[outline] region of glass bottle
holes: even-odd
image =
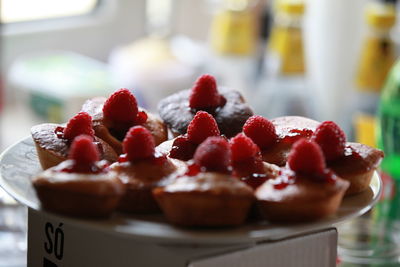
[[[213,17],[210,30],[210,44],[211,56],[207,71],[216,76],[219,84],[227,86],[239,91],[248,99],[252,93],[252,86],[256,63],[256,52],[258,40],[258,21],[259,13],[258,0],[221,0],[216,8],[216,12]]]
[[[353,119],[356,141],[367,144],[372,146],[376,146],[374,133],[375,121],[380,97],[380,93],[387,75],[395,60],[395,49],[393,41],[390,34],[396,20],[396,11],[393,4],[381,1],[372,3],[367,6],[365,16],[368,27],[368,31],[363,45],[356,76],[356,89],[354,96],[354,100],[356,111]]]
[[[256,112],[269,118],[287,115],[295,115],[313,117],[314,107],[310,100],[311,94],[305,78],[306,66],[304,58],[303,35],[303,17],[305,9],[305,3],[300,0],[278,0],[275,6],[275,14],[274,21],[267,49],[265,73],[258,86],[258,91],[259,95],[255,104]]]

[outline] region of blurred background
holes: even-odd
[[[348,139],[383,148],[386,154],[384,180],[385,188],[380,205],[363,218],[342,227],[338,264],[345,266],[369,265],[378,266],[399,266],[400,244],[397,208],[396,179],[400,177],[400,144],[398,140],[400,133],[400,65],[389,74],[399,54],[399,24],[397,18],[399,8],[395,0],[194,0],[1,0],[0,151],[30,134],[30,127],[41,122],[64,122],[78,112],[84,100],[93,96],[108,95],[117,89],[124,87],[133,91],[142,107],[156,112],[158,101],[168,95],[191,86],[200,74],[209,73],[216,77],[219,85],[239,90],[258,114],[271,118],[286,115],[300,115],[320,120],[334,120],[345,130]],[[17,205],[3,195],[4,205]],[[24,241],[19,248],[24,251]]]

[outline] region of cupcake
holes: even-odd
[[[118,156],[114,150],[105,142],[100,138],[94,136],[94,132],[92,128],[92,119],[86,112],[80,112],[72,118],[70,120],[65,127],[58,124],[47,123],[36,125],[31,128],[31,133],[42,168],[45,169],[55,166],[67,159],[71,144],[75,137],[82,134],[88,135],[97,147],[100,153],[100,158],[112,162],[117,160]]]
[[[236,91],[221,87],[217,88],[216,79],[210,75],[201,75],[191,89],[181,91],[166,98],[160,101],[158,107],[158,111],[162,119],[170,129],[174,136],[186,134],[189,125],[197,111],[205,111],[211,114],[215,119],[222,134],[228,137],[232,137],[241,131],[242,127],[245,122],[253,113],[250,107],[246,104],[244,99],[240,93]]]
[[[361,192],[368,188],[373,175],[380,163],[384,155],[382,151],[363,144],[357,143],[346,142],[346,135],[338,125],[331,121],[325,121],[319,125],[312,136],[312,139],[321,146],[323,152],[325,157],[327,166],[333,170],[340,177],[350,182],[350,186],[346,193],[347,194],[353,194]]]
[[[242,224],[247,217],[254,198],[252,189],[244,183],[232,176],[230,163],[231,159],[231,154],[229,144],[225,138],[213,136],[206,139],[196,150],[194,157],[193,164],[189,165],[186,173],[180,174],[168,184],[153,190],[154,196],[161,208],[168,221],[176,225],[185,226],[205,226],[209,227],[234,226]]]
[[[246,122],[243,127],[243,133],[247,136],[251,138],[253,142],[257,144],[261,151],[262,157],[265,162],[275,164],[279,166],[283,166],[286,164],[287,158],[293,143],[302,138],[310,138],[313,132],[317,126],[318,122],[307,118],[295,116],[290,116],[277,118],[270,121],[261,116],[251,116]]]
[[[188,129],[186,134],[178,136],[172,140],[166,141],[156,148],[161,153],[167,155],[171,158],[178,159],[178,160],[187,161],[193,158],[196,148],[207,138],[211,136],[219,136],[220,132],[217,124],[214,118],[208,113],[204,111],[198,111],[191,122],[189,124]]]
[[[240,133],[229,141],[232,153],[232,161],[233,175],[237,177],[255,190],[257,188],[267,180],[276,177],[279,171],[279,167],[273,164],[263,162],[261,154],[259,149],[257,145],[253,143],[253,141],[242,133]]]
[[[142,126],[134,126],[128,132],[123,141],[123,150],[126,153],[120,156],[119,162],[113,164],[111,168],[118,176],[124,185],[125,189],[125,193],[121,199],[118,209],[124,211],[134,213],[150,213],[159,211],[158,206],[153,197],[152,190],[163,183],[170,174],[177,171],[177,167],[172,160],[163,155],[159,155],[155,153],[155,142],[151,132]]]
[[[49,211],[66,215],[84,217],[107,217],[115,210],[124,191],[124,187],[114,172],[110,172],[107,161],[99,161],[99,152],[97,146],[93,144],[92,137],[85,135],[80,135],[74,139],[70,148],[68,159],[55,166],[40,173],[32,180],[33,186],[41,203],[42,208]]]
[[[280,169],[279,174],[275,179],[271,179],[267,181],[257,189],[255,193],[258,205],[262,215],[268,220],[272,222],[304,222],[318,220],[335,214],[341,203],[343,196],[349,185],[349,182],[340,178],[333,172],[326,167],[324,157],[321,148],[315,142],[304,139],[301,139],[294,144],[288,159],[288,165]]]
[[[107,142],[118,154],[122,154],[122,141],[130,127],[137,125],[141,125],[151,132],[157,145],[167,140],[167,129],[163,122],[154,115],[138,107],[135,96],[127,89],[120,89],[113,93],[109,98],[99,97],[87,100],[82,107],[82,111],[86,112],[93,117],[93,128],[95,132],[95,135]]]

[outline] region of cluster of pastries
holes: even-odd
[[[373,174],[383,157],[382,151],[357,143],[349,143],[340,127],[331,121],[319,122],[303,117],[279,117],[271,120],[255,115],[238,92],[224,88],[218,88],[215,79],[210,75],[202,75],[191,88],[172,95],[160,101],[158,111],[160,117],[139,107],[133,94],[128,89],[120,89],[107,98],[99,97],[87,100],[81,111],[65,125],[45,124],[34,126],[31,131],[43,171],[33,179],[33,185],[44,209],[67,215],[85,217],[108,217],[115,211],[130,213],[153,213],[162,212],[170,223],[183,226],[233,226],[242,224],[251,216],[274,222],[296,222],[317,220],[335,214],[345,195],[356,194],[367,189]]]

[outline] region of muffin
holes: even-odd
[[[340,177],[350,182],[350,186],[346,193],[347,195],[354,194],[364,191],[368,188],[373,175],[384,156],[384,154],[381,150],[373,148],[363,144],[357,143],[346,142],[346,138],[345,134],[336,123],[329,121],[325,121],[319,125],[312,136],[312,140],[318,143],[321,147],[325,157],[327,166],[335,172]]]
[[[119,162],[115,163],[110,167],[117,175],[122,182],[125,188],[125,192],[119,204],[118,209],[125,212],[138,213],[151,213],[159,211],[158,206],[153,197],[152,192],[153,188],[162,184],[172,172],[177,171],[177,165],[171,160],[165,156],[155,154],[155,141],[149,130],[141,126],[134,126],[128,132],[123,142],[123,150],[126,153],[120,156]]]
[[[191,89],[178,92],[160,101],[158,108],[160,116],[170,129],[174,136],[185,134],[189,125],[197,111],[205,111],[211,114],[215,119],[222,135],[232,137],[241,131],[242,127],[245,122],[254,112],[249,107],[240,93],[236,91],[221,87],[217,88],[216,79],[210,75],[201,75]]]
[[[317,126],[318,122],[304,117],[294,116],[279,117],[270,121],[261,116],[251,116],[246,122],[243,127],[243,133],[247,136],[251,138],[253,142],[257,144],[261,151],[262,157],[264,161],[273,164],[280,166],[284,166],[286,163],[288,155],[293,144],[298,140],[302,138],[310,138],[313,132]]]
[[[79,135],[85,134],[91,137],[93,142],[97,147],[100,153],[100,158],[112,162],[116,161],[118,157],[115,151],[105,142],[101,139],[94,136],[94,132],[92,128],[92,119],[86,112],[80,112],[69,121],[65,127],[58,124],[47,123],[36,125],[31,128],[31,133],[42,168],[45,169],[55,166],[67,159],[71,144],[74,138]]]
[[[114,172],[110,172],[107,161],[99,161],[99,153],[96,145],[94,145],[91,136],[82,135],[75,138],[71,146],[68,159],[55,166],[40,173],[32,180],[33,186],[41,203],[42,208],[49,211],[66,215],[84,217],[107,217],[115,210],[124,191],[124,187]]]
[[[259,149],[257,145],[253,143],[253,141],[242,133],[240,133],[229,141],[232,153],[232,162],[233,174],[241,180],[247,184],[255,190],[257,188],[267,180],[276,177],[279,171],[279,167],[276,165],[263,162],[261,154]]]
[[[120,89],[113,93],[109,98],[99,97],[87,100],[82,107],[82,111],[86,112],[92,116],[93,120],[93,128],[95,132],[95,135],[102,139],[110,145],[116,151],[118,155],[122,154],[122,141],[130,127],[137,125],[141,125],[151,132],[157,145],[167,140],[168,135],[166,127],[163,122],[154,115],[138,107],[135,96],[127,89]]]
[[[349,186],[349,182],[338,177],[330,170],[326,168],[322,150],[315,142],[304,139],[301,139],[294,144],[288,159],[288,166],[281,168],[277,177],[267,181],[257,189],[255,193],[258,205],[262,215],[269,221],[274,222],[305,222],[318,220],[335,214],[340,205],[344,194]]]
[[[191,122],[189,124],[187,133],[183,135],[178,136],[172,140],[167,141],[161,144],[157,149],[159,152],[169,156],[168,157],[180,160],[185,161],[192,159],[196,149],[207,137],[214,136],[219,136],[220,132],[217,124],[214,118],[208,113],[204,111],[198,111]]]
[[[228,142],[223,137],[208,137],[196,150],[194,157],[193,164],[189,165],[186,173],[179,175],[169,183],[163,187],[159,187],[153,190],[154,196],[161,208],[168,221],[176,225],[183,226],[210,227],[233,226],[242,224],[246,219],[254,199],[253,190],[245,184],[231,175],[230,158],[230,150]]]

